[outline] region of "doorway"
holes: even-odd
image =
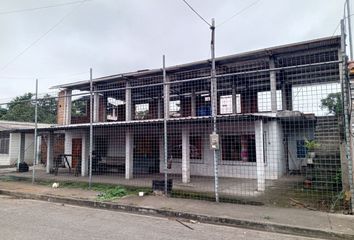
[[[71,166],[73,169],[77,167],[79,163],[82,159],[82,139],[80,138],[76,138],[72,139],[72,161]]]

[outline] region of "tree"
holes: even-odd
[[[7,113],[7,109],[5,108],[0,107],[0,119]]]
[[[321,100],[321,107],[322,109],[326,109],[328,110],[330,114],[334,114],[336,116],[341,116],[342,112],[343,114],[343,109],[341,93],[339,92],[335,93],[331,93],[325,98]]]
[[[19,96],[15,98],[8,104],[8,108],[5,114],[0,115],[1,120],[15,121],[28,122],[34,122],[35,116],[35,105],[33,99],[34,94],[30,93],[26,93],[26,94]],[[57,103],[56,99],[52,98],[47,94],[42,98],[38,99],[38,123],[55,123],[56,121]]]

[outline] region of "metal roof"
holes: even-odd
[[[259,120],[261,119],[266,120],[277,119],[284,120],[289,119],[296,120],[313,120],[313,114],[307,115],[297,111],[291,112],[289,111],[284,114],[280,112],[276,113],[255,113],[239,114],[217,115],[217,122],[226,122],[231,120],[236,121],[255,120]],[[103,122],[93,123],[93,127],[122,127],[152,125],[159,125],[163,124],[163,119],[147,119],[145,120],[119,121],[115,122]],[[75,129],[88,129],[91,123],[80,123],[82,124],[58,125],[52,125],[42,126],[38,127],[38,131],[43,132],[55,131]],[[198,123],[212,121],[212,116],[199,116],[195,117],[168,118],[168,123],[171,124]],[[24,129],[17,129],[16,132],[32,132],[34,128],[26,128]]]
[[[268,48],[230,55],[216,58],[216,64],[221,64],[236,61],[240,61],[260,58],[267,57],[278,54],[284,54],[297,51],[314,49],[314,48],[327,46],[332,45],[340,45],[340,36],[334,36],[322,38],[306,41],[289,44]],[[93,79],[93,82],[97,83],[125,78],[138,77],[153,75],[158,73],[162,73],[162,69],[161,68],[157,69],[149,69],[117,74]],[[205,67],[210,65],[210,59],[206,59],[208,60],[197,61],[185,64],[177,65],[165,68],[167,72],[171,72],[183,70],[187,70],[193,68],[201,67]],[[51,87],[51,89],[68,88],[70,89],[79,88],[89,84],[90,80],[84,80],[66,84],[62,84]]]
[[[34,129],[35,127],[35,123],[31,122],[27,122],[9,121],[2,121],[1,119],[0,124],[0,131],[12,131],[28,129]],[[44,128],[49,127],[52,125],[50,124],[46,124],[38,123],[38,128]]]

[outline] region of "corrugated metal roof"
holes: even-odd
[[[26,122],[8,121],[2,121],[1,119],[0,124],[0,131],[11,131],[27,129],[34,129],[35,127],[35,123],[30,122]],[[44,128],[49,127],[52,125],[50,124],[45,124],[39,123],[38,126],[38,128]]]
[[[277,113],[258,113],[240,114],[218,115],[216,119],[220,122],[234,120],[232,121],[254,120],[263,119],[263,120],[292,118],[293,119],[307,119],[309,117],[299,112],[294,112],[292,113],[287,113],[286,115]],[[118,127],[141,126],[148,125],[163,124],[164,119],[148,119],[146,120],[136,120],[125,122],[127,121],[111,122],[105,122],[93,123],[93,127]],[[38,130],[43,132],[50,131],[56,131],[74,129],[88,129],[90,125],[89,123],[80,123],[82,124],[58,125],[54,125],[44,126],[38,127]],[[212,116],[199,116],[197,117],[190,117],[172,118],[168,119],[169,123],[179,124],[188,123],[198,123],[203,122],[212,121]],[[26,132],[33,131],[33,128],[27,128],[23,129],[17,129],[16,132]]]
[[[318,47],[321,47],[334,44],[340,45],[340,36],[331,36],[333,37],[328,37],[295,43],[257,50],[236,54],[220,57],[216,58],[216,64],[220,64],[224,62],[234,61],[253,58],[257,58],[270,56],[276,54],[283,54],[294,51],[307,50]],[[161,68],[157,69],[148,69],[131,72],[117,74],[93,79],[93,82],[102,82],[119,79],[120,78],[139,77],[162,73],[162,69]],[[185,64],[177,65],[165,68],[167,72],[176,71],[184,69],[193,67],[208,66],[210,65],[210,59],[206,59],[208,60],[197,61]],[[65,88],[69,88],[82,87],[89,84],[90,80],[84,80],[66,84],[62,84],[51,87],[52,89]]]

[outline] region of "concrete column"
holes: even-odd
[[[235,114],[237,113],[237,101],[236,88],[234,82],[232,85],[232,113]]]
[[[271,101],[271,112],[276,113],[277,111],[277,103],[276,86],[276,72],[274,71],[270,71],[270,83]],[[269,67],[270,69],[274,69],[275,67],[274,61],[275,60],[271,59],[269,61]]]
[[[132,119],[132,106],[131,91],[130,86],[130,82],[127,81],[126,84],[127,89],[125,91],[125,111],[126,121],[131,121]]]
[[[65,103],[64,112],[64,123],[67,125],[71,124],[71,115],[72,103],[72,99],[71,94],[72,96],[72,91],[70,90],[66,90],[65,93],[65,100],[64,105]]]
[[[99,114],[100,110],[99,112],[100,104],[100,98],[99,93],[97,93],[95,92],[93,98],[94,103],[93,104],[93,122],[99,122]],[[97,87],[94,87],[94,91],[98,91],[97,90]]]
[[[84,176],[88,176],[89,162],[89,157],[90,151],[89,153],[90,147],[89,149],[90,137],[89,132],[87,132],[82,134],[82,150],[81,167],[81,175]]]
[[[194,117],[196,116],[196,98],[195,89],[193,89],[191,93],[191,116]]]
[[[19,149],[18,156],[17,167],[19,167],[19,163],[20,163],[24,162],[25,154],[25,133],[20,133],[20,140]]]
[[[125,136],[125,178],[128,179],[132,179],[133,177],[133,133],[131,129],[126,129]]]
[[[185,126],[182,130],[182,182],[185,183],[189,183],[190,181],[190,152],[189,129],[186,127]]]
[[[47,136],[47,157],[46,172],[49,173],[51,172],[49,171],[53,168],[54,152],[54,136],[53,132],[50,132]]]
[[[264,133],[263,126],[263,121],[258,119],[255,123],[255,131],[256,151],[256,162],[257,182],[257,191],[264,191],[265,189],[265,175],[264,154],[264,146],[263,131]]]
[[[164,118],[168,119],[170,116],[169,106],[170,104],[170,86],[169,84],[165,84],[164,87]],[[168,83],[169,81],[169,77],[166,77],[166,82],[164,83]]]

